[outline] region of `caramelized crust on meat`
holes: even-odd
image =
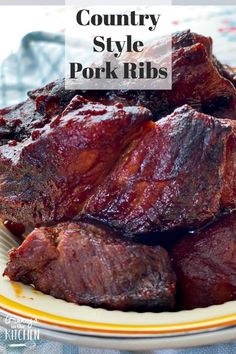
[[[124,107],[121,105],[107,106],[89,101],[77,95],[63,112],[42,128],[34,131],[29,139],[13,146],[2,146],[0,153],[0,163],[2,172],[0,176],[0,217],[31,226],[69,219],[78,214],[84,202],[91,194],[94,189],[105,177],[123,150],[129,143],[149,129],[149,123],[144,120],[150,119],[151,114],[147,109],[140,107]]]
[[[172,34],[173,90],[123,91],[94,91],[80,92],[89,102],[98,110],[91,120],[92,124],[88,124],[82,108],[77,108],[79,91],[65,91],[63,79],[29,93],[29,99],[23,103],[0,111],[0,217],[18,223],[25,223],[26,226],[68,220],[79,213],[85,201],[108,174],[118,158],[123,159],[123,150],[132,143],[126,156],[136,149],[136,145],[145,146],[140,136],[145,138],[148,149],[137,147],[142,154],[147,154],[147,159],[143,156],[136,164],[143,164],[153,154],[162,156],[164,163],[176,160],[174,144],[184,152],[179,152],[184,157],[186,150],[167,128],[170,136],[166,138],[167,150],[172,147],[171,156],[166,156],[164,147],[155,142],[162,133],[153,123],[143,123],[147,119],[158,120],[183,104],[188,103],[198,111],[210,113],[217,117],[234,119],[236,112],[236,92],[232,75],[216,59],[212,54],[212,39],[187,31]],[[223,209],[235,206],[235,187],[234,183],[235,159],[235,145],[233,137],[228,145],[226,168],[223,155],[224,145],[223,132],[230,123],[217,123],[215,128],[212,121],[211,126],[212,135],[216,130],[222,138],[218,144],[215,138],[214,150],[204,141],[211,161],[207,161],[207,157],[202,149],[202,159],[206,158],[199,174],[201,178],[208,173],[208,167],[214,164],[212,182],[216,184],[210,187],[210,181],[206,179],[206,190],[211,189],[202,213],[198,211],[199,204],[203,202],[203,180],[200,191],[201,196],[197,202],[194,184],[178,180],[178,186],[170,184],[176,179],[157,181],[145,170],[145,174],[150,176],[141,184],[136,184],[133,171],[126,172],[132,177],[130,185],[136,186],[132,196],[124,195],[127,201],[119,201],[118,210],[123,204],[132,202],[141,208],[128,217],[126,229],[128,233],[182,227],[195,227],[219,212],[219,193],[223,192],[220,203]],[[157,52],[166,40],[164,38],[142,52],[142,61]],[[200,154],[197,146],[191,146],[193,154],[187,153],[189,168],[187,178],[193,179],[196,167],[190,168],[191,160]],[[188,120],[181,126],[187,139],[195,133]],[[130,206],[114,217],[122,219],[122,223],[126,223],[126,216],[134,206]],[[103,219],[118,225],[120,222],[115,220],[112,215],[114,208]],[[143,191],[147,192],[145,183],[149,184],[151,196],[144,196],[145,202],[140,200]],[[161,158],[155,157],[152,166],[161,170]],[[198,142],[210,133],[203,128]],[[159,195],[174,204],[167,207],[164,199],[159,200]],[[187,209],[193,210],[193,200],[197,208],[191,216]],[[225,181],[222,192],[222,168],[224,169]],[[181,193],[184,197],[182,203],[176,193]],[[138,223],[137,219],[147,211],[147,214]],[[166,170],[160,178],[169,178]],[[214,162],[214,153],[221,162]],[[141,106],[152,110],[153,116]],[[174,129],[179,134],[177,120]],[[153,186],[158,182],[158,193]],[[173,193],[166,190],[167,186],[173,189]],[[188,115],[183,112],[182,122]],[[127,108],[119,108],[121,102]],[[115,119],[111,118],[112,114],[117,115]],[[153,147],[149,139],[154,140]],[[101,219],[100,210],[97,216]],[[179,218],[179,212],[184,213]],[[175,223],[173,217],[178,217]],[[207,206],[210,200],[209,211]]]
[[[185,104],[189,104],[198,111],[221,118],[236,119],[236,97],[235,80],[232,72],[221,64],[212,54],[212,39],[192,32],[188,30],[175,33],[172,36],[172,90],[148,90],[128,91],[124,90],[108,91],[91,91],[83,92],[75,91],[74,94],[81,94],[89,99],[101,101],[105,104],[114,104],[121,101],[126,106],[140,105],[144,106],[151,110],[155,119],[159,119],[168,114],[172,113],[174,109]],[[30,92],[29,95],[35,102],[40,112],[45,113],[48,104],[55,101],[60,107],[73,97],[73,91],[66,91],[64,88],[64,81],[59,80],[44,87]],[[150,46],[145,48],[140,54],[139,61],[144,61],[157,56],[158,60],[164,64],[166,56],[160,57],[160,46],[163,46],[166,40],[165,36],[164,38]],[[126,61],[132,61],[131,54],[129,54]]]
[[[221,118],[236,119],[236,91],[231,79],[226,70],[215,58],[212,54],[212,39],[187,31],[175,33],[172,37],[172,90],[126,91],[116,91],[112,94],[108,92],[108,98],[114,102],[118,100],[127,101],[129,105],[134,105],[139,104],[143,105],[151,110],[156,120],[161,118],[166,115],[172,113],[175,108],[185,104],[189,104],[198,111]],[[164,37],[162,40],[156,42],[152,45],[147,46],[140,54],[139,61],[145,61],[151,58],[157,58],[160,67],[165,67],[165,57],[160,57],[160,49],[168,39]],[[132,54],[128,53],[122,59],[126,61],[132,61]]]
[[[182,308],[204,307],[236,299],[236,212],[221,218],[213,225],[205,227],[206,223],[211,222],[223,212],[236,208],[236,81],[234,72],[222,64],[212,55],[212,39],[185,30],[172,35],[172,90],[106,91],[66,91],[63,79],[28,93],[29,98],[21,104],[0,110],[0,218],[5,220],[5,225],[16,234],[22,234],[24,227],[45,226],[35,229],[19,247],[10,252],[10,259],[4,274],[12,280],[28,284],[45,293],[77,304],[123,310],[155,311],[172,310],[175,304],[176,279],[168,254],[162,247],[142,245],[128,240],[130,236],[148,244],[147,233],[152,238],[151,242],[161,243],[174,230],[199,229],[194,235],[182,238],[172,249],[173,264],[177,272]],[[155,58],[163,67],[166,63],[166,54],[160,55],[160,49],[168,39],[163,38],[141,51],[140,62]],[[175,231],[173,240],[179,239],[179,233]],[[132,61],[132,54],[127,54],[127,60]],[[44,227],[67,221],[52,227]]]
[[[132,144],[130,148],[122,155],[112,171],[103,183],[91,197],[85,206],[83,212],[86,216],[104,222],[128,235],[181,228],[197,228],[212,218],[224,208],[229,207],[229,195],[226,191],[226,187],[233,196],[235,166],[230,176],[225,176],[226,166],[226,159],[231,154],[235,154],[235,147],[231,143],[231,136],[233,136],[233,130],[231,122],[217,119],[197,112],[190,107],[185,105],[177,110],[172,114],[152,125],[152,129]],[[236,206],[235,192],[234,196],[230,198],[231,206]],[[228,162],[227,169],[232,168],[232,163]],[[222,197],[223,186],[225,186],[224,192]]]

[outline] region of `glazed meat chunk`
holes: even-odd
[[[123,150],[134,138],[143,134],[150,124],[145,120],[150,119],[150,113],[147,109],[140,107],[123,107],[119,105],[107,106],[89,101],[77,95],[61,114],[56,117],[48,124],[43,127],[33,131],[30,138],[13,146],[5,145],[0,148],[0,163],[1,167],[0,184],[0,217],[31,226],[69,219],[78,214],[84,202],[94,189],[105,177]]]
[[[53,92],[54,83],[47,86],[51,88],[51,94],[45,95],[46,96],[40,95],[34,99],[32,93],[32,98],[29,98],[24,102],[6,108],[0,109],[0,146],[10,143],[10,145],[23,141],[30,137],[33,131],[38,128],[43,128],[48,123],[58,114],[62,113],[65,107],[76,94],[76,92],[65,93],[62,95],[54,95]]]
[[[172,34],[173,86],[171,91],[152,90],[144,91],[94,91],[80,92],[81,96],[76,96],[80,91],[66,91],[63,79],[30,92],[28,100],[16,106],[0,110],[0,217],[16,223],[23,223],[27,226],[47,224],[70,219],[79,214],[86,201],[107,176],[117,161],[135,152],[135,146],[142,156],[137,162],[137,166],[144,161],[144,167],[153,152],[155,156],[151,167],[140,168],[139,174],[145,176],[144,180],[150,175],[145,183],[138,182],[132,196],[123,195],[134,203],[118,213],[114,218],[123,218],[122,225],[126,224],[125,233],[137,233],[156,230],[163,230],[180,227],[195,227],[209,219],[222,208],[232,208],[235,204],[235,141],[233,137],[226,147],[227,131],[233,123],[217,122],[215,127],[211,117],[209,130],[204,131],[208,124],[198,124],[201,133],[196,137],[190,117],[184,124],[182,120],[189,115],[184,113],[181,119],[182,124],[178,126],[177,118],[181,115],[181,109],[174,120],[173,129],[181,140],[177,140],[171,132],[172,126],[167,129],[169,135],[162,144],[171,143],[167,150],[173,149],[165,155],[165,147],[158,142],[161,128],[146,120],[157,120],[186,102],[198,111],[213,113],[217,117],[234,119],[236,112],[236,94],[232,75],[212,56],[212,39],[187,31]],[[207,183],[204,190],[210,189],[209,196],[204,203],[203,196],[204,181],[202,183],[199,200],[193,180],[198,166],[190,166],[195,157],[201,155],[198,187],[204,174]],[[180,179],[182,165],[176,167],[179,159],[175,155],[179,148],[182,161],[188,148],[187,176],[192,183]],[[107,216],[106,204],[104,217],[90,205],[87,213],[93,217],[105,220],[119,226],[120,222],[115,220],[112,215],[112,208]],[[167,39],[163,39],[141,52],[142,60],[157,52]],[[153,183],[144,201],[140,202],[142,191],[148,192],[145,185],[149,180]],[[126,190],[135,185],[136,172],[131,170],[127,172],[132,177]],[[173,167],[175,172],[169,172],[166,166],[162,172],[161,159]],[[207,178],[208,164],[212,168],[212,183]],[[191,134],[200,146],[200,150],[190,142]],[[187,147],[182,145],[182,133],[189,140]],[[214,130],[220,135],[219,144],[214,137]],[[175,176],[178,168],[178,185],[171,185],[176,182]],[[201,203],[205,204],[202,213],[198,209]],[[119,202],[118,209],[125,204],[124,200]],[[143,107],[149,108],[155,114],[151,116],[150,112]],[[209,145],[206,139],[212,133]],[[122,166],[119,174],[124,177]],[[158,189],[153,187],[158,180]],[[183,203],[179,200],[184,193]],[[137,209],[130,212],[135,204]],[[225,159],[225,149],[229,158]],[[222,183],[222,170],[225,178]],[[125,213],[131,213],[126,219]],[[158,173],[150,170],[159,169]],[[209,164],[207,157],[212,158]],[[144,143],[149,147],[146,151]],[[153,140],[153,147],[149,140]]]
[[[101,226],[78,222],[79,223],[66,223],[50,228],[40,228],[33,231],[18,249],[10,251],[10,260],[5,271],[6,275],[12,280],[34,285],[36,289],[52,296],[82,305],[89,305],[95,307],[103,307],[108,309],[131,310],[150,310],[159,311],[173,308],[175,301],[175,285],[176,279],[171,267],[167,251],[158,246],[152,247],[138,244],[123,240],[112,230]]]
[[[125,106],[142,105],[150,109],[154,115],[154,119],[159,119],[172,112],[175,108],[187,103],[199,111],[223,118],[235,119],[236,106],[235,73],[229,68],[221,64],[212,54],[212,40],[211,38],[196,34],[188,30],[176,33],[172,35],[173,86],[171,91],[153,90],[126,91],[122,90],[118,91],[83,91],[65,90],[65,84],[64,80],[58,80],[38,89],[28,92],[29,99],[24,102],[17,105],[0,110],[0,145],[11,144],[22,141],[30,137],[35,128],[41,128],[52,120],[57,114],[61,114],[72,98],[79,94],[92,101],[99,101],[105,104],[113,105],[118,102],[122,102]],[[144,50],[141,54],[140,61],[146,60],[151,56],[155,58],[155,54],[159,57],[159,49],[167,39],[163,38]]]
[[[198,111],[222,118],[236,119],[236,96],[235,81],[232,71],[221,64],[212,54],[212,39],[201,35],[196,34],[188,30],[175,33],[172,36],[172,90],[140,90],[134,91],[130,90],[102,91],[100,90],[83,92],[65,90],[64,84],[64,80],[59,80],[44,87],[30,92],[29,97],[36,102],[37,109],[42,113],[47,112],[49,102],[52,107],[52,102],[56,102],[56,107],[65,105],[69,98],[78,93],[89,99],[102,102],[105,104],[114,104],[121,101],[126,106],[140,105],[144,106],[151,110],[155,119],[159,119],[168,114],[172,113],[174,109],[185,104],[189,104]],[[140,53],[139,61],[146,61],[151,58],[154,60],[156,56],[161,63],[165,66],[165,56],[160,56],[160,48],[164,46],[167,38],[163,37],[162,39],[147,47]],[[131,54],[129,53],[126,58],[121,59],[132,62]]]
[[[236,300],[236,212],[225,216],[209,227],[193,235],[189,235],[180,240],[175,246],[172,252],[173,265],[177,275],[178,281],[178,285],[180,292],[179,296],[181,304],[181,308],[187,309],[191,309],[199,307],[206,307],[212,305],[221,304],[228,301]]]
[[[197,112],[190,107],[186,105],[156,123],[152,123],[152,128],[146,132],[144,136],[137,140],[127,149],[103,183],[90,198],[84,208],[83,213],[87,217],[102,221],[119,230],[127,236],[135,234],[184,228],[192,229],[200,226],[220,212],[222,208],[236,206],[235,180],[234,176],[236,168],[235,161],[231,163],[231,157],[235,155],[235,147],[234,125],[234,121],[220,120]],[[225,173],[226,169],[235,168],[229,175]],[[230,157],[230,163],[226,164],[226,156]]]
[[[13,144],[22,141],[30,136],[31,132],[37,127],[46,124],[48,118],[35,110],[35,104],[32,100],[28,99],[28,100],[20,104],[5,108],[0,110],[0,146],[7,144]],[[2,166],[0,164],[0,172]]]
[[[187,31],[172,34],[172,90],[128,91],[118,91],[108,95],[114,100],[118,100],[126,99],[129,105],[141,104],[150,109],[154,115],[155,119],[159,119],[168,114],[172,113],[175,108],[187,103],[199,111],[216,117],[223,118],[236,119],[236,91],[232,81],[232,77],[228,74],[224,68],[212,55],[212,39]],[[139,61],[146,61],[152,57],[152,61],[156,57],[161,66],[165,67],[165,57],[160,58],[160,49],[168,39],[164,38],[145,48],[140,54]],[[133,61],[132,54],[126,54],[125,61]]]

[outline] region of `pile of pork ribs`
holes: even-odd
[[[161,311],[204,307],[236,299],[236,191],[236,79],[232,70],[219,62],[212,53],[212,39],[187,31],[174,34],[172,38],[173,78],[173,89],[164,91],[65,91],[63,79],[29,93],[26,101],[13,107],[0,110],[0,217],[11,230],[18,234],[24,228],[31,231],[19,247],[10,251],[8,264],[4,274],[12,280],[28,284],[45,293],[77,304],[110,309],[148,311]]]

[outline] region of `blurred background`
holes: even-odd
[[[64,76],[64,30],[65,26],[64,7],[56,6],[23,6],[15,7],[5,6],[0,6],[0,13],[0,107],[3,107],[18,103],[26,98],[26,94],[28,90],[39,87],[54,80]],[[224,63],[236,68],[236,6],[224,6],[218,7],[214,6],[190,7],[186,6],[182,7],[179,6],[169,12],[171,28],[161,29],[163,34],[177,31],[187,29],[212,37],[214,41],[214,54]]]
[[[64,8],[55,6],[20,6],[16,7],[8,6],[0,6],[0,43],[1,47],[0,52],[0,107],[2,107],[17,103],[25,99],[27,91],[64,76]]]

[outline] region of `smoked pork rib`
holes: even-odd
[[[0,217],[29,226],[69,219],[77,215],[87,197],[108,173],[123,149],[134,139],[144,133],[150,123],[145,121],[150,118],[150,111],[141,107],[122,107],[122,105],[106,106],[102,104],[91,102],[77,95],[62,113],[42,128],[33,131],[31,137],[22,142],[12,146],[6,145],[2,146],[0,150],[0,163],[1,167],[0,184]]]
[[[82,199],[86,199],[90,192],[92,183],[88,177],[88,189],[85,180],[81,182],[81,175],[76,178],[67,176],[67,163],[60,154],[65,145],[66,140],[74,139],[74,125],[67,124],[67,129],[61,127],[56,130],[61,132],[60,138],[63,143],[61,148],[59,141],[48,143],[47,138],[56,128],[50,125],[52,121],[57,120],[56,116],[60,115],[70,101],[79,91],[65,91],[63,79],[29,93],[29,99],[25,102],[16,106],[0,110],[0,217],[6,218],[16,222],[26,222],[31,224],[54,221],[73,216],[81,207],[81,199],[77,200],[78,208],[75,207],[76,202],[72,202],[75,196],[68,198],[68,193],[81,185],[81,189],[87,190]],[[235,118],[235,89],[231,81],[224,77],[224,72],[212,55],[212,39],[195,34],[189,31],[175,33],[172,38],[173,46],[173,91],[96,91],[90,91],[81,93],[86,97],[98,101],[110,111],[119,109],[114,105],[122,101],[126,107],[140,104],[151,109],[155,113],[154,118],[149,115],[149,119],[157,120],[166,112],[172,112],[175,107],[188,102],[199,111],[212,112],[219,117]],[[116,160],[124,146],[118,129],[113,131],[112,142],[118,141],[118,149],[106,147],[103,155],[108,154],[111,163],[101,169],[101,179],[105,177],[112,164]],[[73,164],[69,172],[76,170],[75,148],[69,150],[69,142],[68,142],[66,158],[71,154],[69,163]],[[132,141],[133,137],[128,128],[123,138]],[[228,193],[232,191],[232,180],[230,178],[228,191],[224,192],[224,199],[228,197]],[[105,144],[106,135],[95,144]],[[230,204],[234,205],[234,191]],[[230,177],[234,168],[229,167]],[[100,184],[100,179],[93,178],[96,182]],[[56,150],[56,159],[52,158]],[[48,147],[50,154],[46,157]],[[56,208],[59,203],[62,208]],[[98,140],[101,135],[96,135]],[[148,51],[143,54],[148,55]],[[43,164],[46,166],[44,171]]]
[[[44,87],[29,92],[29,99],[21,104],[4,109],[0,109],[0,145],[6,144],[10,141],[21,141],[29,137],[34,129],[41,127],[48,123],[55,115],[60,114],[75,95],[79,94],[91,100],[101,101],[105,104],[114,104],[118,102],[122,102],[126,105],[142,105],[150,109],[153,113],[156,120],[172,112],[175,108],[187,103],[199,111],[211,114],[217,117],[223,118],[236,119],[236,103],[235,76],[232,70],[222,65],[212,54],[212,38],[202,36],[189,31],[183,31],[172,34],[173,80],[173,86],[171,91],[141,91],[89,91],[85,92],[69,90],[65,90],[65,85],[64,80],[59,80],[49,84]],[[143,52],[140,61],[151,55],[151,52],[156,50],[162,42],[162,40]]]
[[[78,222],[79,223],[66,223],[50,228],[43,228],[35,229],[27,238],[19,248],[10,251],[10,260],[4,273],[12,280],[34,285],[36,289],[52,296],[82,305],[89,305],[95,307],[104,307],[108,309],[131,310],[146,310],[150,309],[157,311],[172,309],[175,302],[175,285],[176,279],[171,267],[167,251],[159,246],[152,247],[122,240],[114,231],[101,226]]]
[[[214,224],[200,232],[193,235],[189,235],[180,240],[174,247],[171,254],[174,268],[176,272],[178,280],[178,287],[180,291],[179,296],[181,307],[185,309],[192,309],[198,307],[208,307],[206,306],[221,304],[228,301],[236,300],[236,212],[222,218]]]
[[[6,108],[0,109],[0,146],[5,145],[13,145],[19,142],[22,142],[29,138],[34,131],[39,128],[42,128],[52,120],[56,115],[61,114],[72,98],[76,95],[76,91],[64,91],[64,81],[61,81],[61,94],[58,94],[58,88],[59,82],[54,82],[47,85],[47,94],[34,97],[33,92],[29,95],[30,97],[25,101],[19,104],[11,106]],[[54,94],[54,87],[57,86],[57,94]],[[0,166],[0,172],[1,170],[1,164]]]
[[[37,97],[37,100],[29,98],[24,102],[6,108],[0,109],[0,145],[11,143],[20,142],[30,137],[33,131],[38,128],[41,128],[52,120],[52,118],[61,113],[69,102],[76,94],[76,92],[66,92],[62,95],[53,95],[53,89],[54,83],[47,86],[51,88],[52,94]]]
[[[137,234],[155,231],[163,231],[180,228],[196,228],[219,213],[223,207],[236,207],[235,178],[235,159],[226,163],[226,157],[232,158],[235,154],[236,145],[233,126],[235,121],[221,120],[197,112],[190,107],[186,105],[176,110],[173,114],[152,124],[152,128],[140,139],[132,144],[130,148],[122,155],[112,171],[102,184],[90,198],[82,211],[85,216],[104,222],[130,236]],[[224,172],[233,168],[229,176]]]
[[[236,119],[236,90],[233,84],[234,80],[225,67],[218,62],[212,54],[212,39],[187,31],[183,31],[172,34],[172,77],[173,81],[172,90],[149,90],[127,91],[123,90],[111,91],[87,91],[80,94],[91,99],[101,101],[106,104],[113,104],[117,102],[121,102],[125,105],[143,105],[152,111],[154,119],[159,119],[168,114],[172,113],[174,109],[187,103],[199,111],[205,113],[221,118]],[[29,95],[36,103],[39,110],[44,113],[47,108],[45,102],[53,100],[63,103],[73,96],[73,91],[66,91],[64,87],[64,80],[59,80],[44,87],[30,92]],[[145,49],[140,55],[139,61],[145,61],[158,55],[158,48],[163,44],[163,40]],[[133,61],[130,53],[127,57],[127,61]]]
[[[212,55],[212,39],[198,35],[189,31],[175,33],[172,37],[172,90],[127,91],[117,91],[110,97],[114,100],[125,98],[129,105],[141,104],[150,109],[154,115],[155,119],[159,119],[168,114],[172,113],[175,108],[187,103],[199,111],[216,117],[223,118],[236,119],[236,89],[223,68]],[[160,58],[160,48],[165,40],[165,39],[147,47],[140,53],[139,60],[143,62],[156,57],[161,66],[165,67],[165,58]],[[121,60],[132,61],[132,54],[129,53]]]

